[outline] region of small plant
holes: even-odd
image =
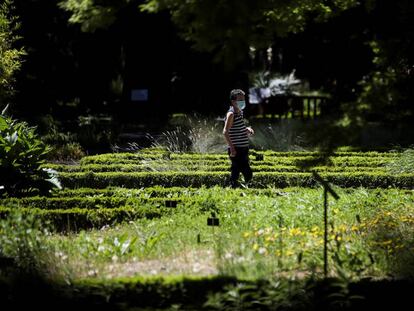
[[[198,115],[190,116],[184,121],[179,120],[179,124],[173,124],[174,128],[163,132],[159,138],[154,140],[153,147],[160,147],[166,149],[171,152],[186,152],[209,153],[219,153],[224,152],[226,148],[224,139],[222,135],[222,126],[225,125],[220,123],[216,120],[211,120],[207,118],[201,118]]]
[[[189,138],[189,131],[178,126],[176,129],[166,131],[161,134],[160,138],[157,139],[153,144],[154,147],[163,147],[167,150],[171,152],[187,152],[191,151],[191,142]]]
[[[288,120],[290,122],[262,124],[252,125],[255,131],[255,135],[251,139],[252,147],[259,150],[291,151],[304,151],[307,144],[304,138],[305,134],[303,126],[298,122],[294,120]]]
[[[47,257],[48,247],[46,241],[46,237],[50,234],[47,229],[47,225],[41,224],[39,220],[32,214],[24,214],[20,211],[13,211],[8,214],[6,218],[0,221],[0,256],[13,259],[17,267],[26,272],[32,273],[36,273],[44,272],[48,264],[47,261]]]
[[[28,123],[18,121],[6,116],[5,117],[5,109],[0,116],[0,191],[10,196],[19,196],[36,193],[46,194],[54,187],[61,187],[57,177],[57,172],[50,169],[42,168],[41,165],[45,163],[47,156],[51,149],[45,144],[41,140],[36,133],[34,127],[29,127]]]
[[[58,146],[54,146],[52,151],[48,154],[48,159],[55,161],[73,161],[80,160],[84,155],[85,157],[85,152],[80,144],[76,142],[71,142],[73,143],[67,143],[63,145]]]
[[[217,121],[205,119],[195,118],[190,118],[190,125],[191,129],[189,133],[189,137],[192,144],[192,151],[199,153],[221,153],[226,150],[226,147],[224,139],[222,135],[222,127],[225,125],[217,122]]]
[[[40,137],[45,144],[52,146],[51,150],[47,156],[48,160],[55,161],[76,161],[86,155],[81,145],[77,140],[76,133],[70,132],[65,132],[61,130],[62,126],[59,121],[58,121],[51,116],[47,115],[42,118],[39,125],[39,129],[44,129],[40,132],[46,133]]]
[[[288,279],[279,279],[281,280],[260,281],[256,282],[244,283],[240,282],[234,285],[232,284],[225,286],[223,291],[210,295],[204,306],[205,307],[214,310],[304,310],[310,307],[310,294],[304,290],[302,282],[298,281],[294,282]]]

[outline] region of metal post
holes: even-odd
[[[282,267],[283,250],[283,246],[282,231],[283,220],[281,215],[279,215],[279,245],[280,255],[278,259],[278,264],[280,270]]]
[[[324,190],[324,275],[326,279],[328,272],[328,192],[337,200],[340,198],[330,186],[328,182],[322,179],[322,178],[317,172],[313,171],[312,172],[313,176],[315,179],[317,181],[323,186]]]

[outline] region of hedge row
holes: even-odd
[[[326,153],[315,151],[287,151],[289,152],[282,151],[262,150],[250,149],[250,153],[254,155],[259,154],[270,156],[284,157],[307,156],[318,156]],[[395,157],[399,152],[389,152],[367,151],[366,152],[360,151],[337,151],[330,153],[330,157],[343,156],[353,156],[376,157]],[[203,156],[206,155],[205,153],[196,153],[192,152],[182,153],[173,153],[165,149],[157,148],[144,148],[137,152],[133,153],[116,153],[120,157],[124,156],[143,155],[161,155],[175,154],[180,155],[187,154]],[[217,155],[223,155],[220,153],[207,154],[215,157]],[[225,153],[225,150],[222,151]]]
[[[189,154],[187,158],[173,159],[159,159],[161,158],[147,159],[139,158],[135,159],[113,158],[109,156],[98,158],[85,158],[81,160],[80,165],[83,166],[91,164],[115,165],[116,164],[145,165],[149,167],[160,164],[165,165],[193,165],[200,164],[209,166],[210,165],[228,165],[229,161],[228,157],[215,158],[199,157],[192,157]],[[328,160],[330,166],[346,166],[369,167],[374,167],[383,166],[392,163],[393,158],[388,158],[342,157],[335,157]],[[271,165],[294,166],[300,165],[301,163],[312,162],[316,159],[313,157],[264,157],[263,160],[258,160],[254,157],[250,157],[253,165]]]
[[[179,203],[184,199],[176,198],[167,198],[163,197],[145,198],[147,197],[137,195],[133,197],[121,196],[101,196],[87,197],[83,196],[61,197],[40,197],[8,198],[0,200],[0,205],[10,207],[37,208],[47,210],[59,209],[60,210],[67,210],[76,208],[81,209],[97,209],[104,208],[109,209],[125,207],[137,209],[143,209],[166,206],[167,202],[173,201]]]
[[[198,187],[205,186],[209,187],[217,185],[222,186],[228,186],[229,173],[221,172],[142,172],[128,173],[122,172],[90,173],[61,173],[60,178],[63,186],[71,188],[91,187],[94,188],[105,188],[111,186],[115,186],[131,188],[149,187],[158,185],[166,187]],[[374,188],[378,187],[383,188],[391,187],[400,188],[412,188],[414,185],[414,174],[403,174],[394,176],[382,173],[362,173],[358,172],[352,173],[343,172],[341,173],[321,173],[329,182],[342,187],[361,187]],[[317,184],[311,174],[298,172],[293,173],[287,172],[257,172],[254,176],[251,186],[257,188],[276,187],[281,188],[295,186],[300,186],[311,187]]]
[[[219,163],[211,163],[211,165],[198,164],[190,163],[189,165],[185,165],[178,163],[154,163],[153,165],[131,164],[112,164],[108,165],[102,164],[89,164],[80,166],[74,165],[47,165],[46,167],[51,168],[59,172],[143,172],[166,171],[209,171],[222,172],[229,171],[230,167],[229,163],[225,164]],[[319,166],[312,168],[316,171],[321,172],[357,172],[355,171],[385,172],[385,167],[367,167],[345,166]],[[268,164],[260,165],[260,162],[254,162],[251,166],[253,172],[297,172],[304,171],[295,166],[276,165]]]
[[[278,277],[276,282],[272,279],[247,280],[223,275],[205,277],[185,276],[175,276],[153,277],[138,276],[123,278],[86,278],[73,280],[69,285],[63,282],[44,285],[32,276],[28,275],[12,283],[6,278],[0,278],[0,286],[3,290],[0,295],[0,299],[14,310],[22,309],[27,310],[86,310],[90,311],[121,310],[292,310],[300,311],[309,310],[406,310],[411,303],[414,286],[412,279],[403,278],[393,279],[388,278],[376,279],[367,277],[347,282],[340,278],[323,278],[316,275],[304,278]]]
[[[160,159],[176,161],[181,160],[191,160],[196,161],[201,160],[206,161],[210,160],[214,161],[221,160],[228,160],[228,156],[226,153],[220,154],[207,154],[185,153],[169,153],[161,154],[139,153],[116,153],[114,154],[103,154],[85,157],[81,159],[80,164],[83,165],[97,163],[95,164],[104,163],[136,163],[142,160],[156,160]],[[278,160],[284,163],[305,160],[309,160],[319,156],[317,153],[312,154],[310,153],[269,153],[263,152],[265,153],[252,153],[251,156],[252,159],[256,158],[256,155],[263,155],[264,160],[278,161]],[[386,156],[367,156],[363,153],[352,154],[347,153],[343,154],[337,154],[331,157],[334,162],[339,160],[350,161],[350,159],[354,159],[353,161],[361,160],[389,162],[397,157],[398,153],[391,153]]]
[[[143,208],[139,209],[124,207],[120,208],[110,208],[88,209],[77,208],[67,209],[55,209],[25,208],[18,208],[23,214],[28,213],[33,214],[40,220],[51,224],[55,230],[67,232],[93,228],[99,228],[105,225],[110,225],[126,221],[130,221],[142,218],[146,218],[150,219],[157,218],[172,212],[174,210],[167,208]],[[0,217],[6,217],[8,213],[17,209],[14,207],[10,207],[0,206]]]
[[[412,294],[414,290],[414,280],[405,278],[395,279],[386,278],[382,279],[366,278],[345,282],[340,278],[323,278],[316,276],[302,278],[278,277],[276,282],[272,279],[268,280],[264,279],[257,280],[239,279],[229,276],[222,275],[210,277],[180,277],[176,276],[160,277],[143,277],[104,279],[86,279],[74,282],[69,291],[61,291],[67,293],[66,299],[76,305],[87,306],[87,310],[103,310],[230,310],[294,310],[298,311],[313,310],[405,310],[412,302]],[[213,304],[215,308],[204,305],[208,301]]]
[[[171,200],[187,198],[191,198],[208,195],[210,189],[201,187],[202,188],[182,187],[171,187],[156,186],[152,187],[148,187],[136,189],[134,188],[110,187],[101,189],[87,188],[77,188],[73,189],[67,188],[57,191],[53,195],[60,198],[67,197],[76,197],[80,198],[85,197],[106,197],[104,196],[118,197],[139,198],[143,200],[148,199]],[[269,188],[238,188],[230,190],[238,196],[242,194],[255,195],[261,195],[273,197],[280,194],[280,190]],[[289,189],[285,188],[282,193],[299,190],[293,187]]]

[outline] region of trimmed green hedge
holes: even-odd
[[[111,186],[116,186],[130,188],[134,188],[149,187],[159,185],[166,187],[198,187],[205,186],[209,187],[217,185],[222,186],[228,186],[229,173],[221,172],[144,172],[132,173],[108,172],[106,173],[61,173],[60,177],[63,187],[76,188],[88,187],[97,188],[105,188]],[[404,174],[392,176],[384,173],[359,173],[361,172],[349,173],[345,172],[339,173],[332,173],[321,173],[321,175],[326,177],[329,182],[342,187],[361,187],[374,188],[378,187],[383,188],[391,187],[402,188],[412,188],[414,185],[414,174]],[[264,188],[269,186],[281,188],[295,186],[300,186],[311,187],[317,184],[310,173],[270,172],[257,172],[254,176],[251,187]]]
[[[151,167],[163,166],[167,169],[176,165],[187,166],[215,166],[219,165],[228,166],[230,162],[228,157],[212,158],[197,157],[195,158],[188,154],[188,158],[179,158],[170,160],[150,159],[134,159],[112,158],[110,156],[99,158],[81,161],[80,165],[84,166],[93,164],[98,165],[141,165],[143,168],[146,167],[151,171]],[[348,166],[363,167],[381,167],[391,163],[394,158],[386,157],[381,158],[371,157],[334,157],[329,160],[332,166],[344,167]],[[302,163],[314,161],[315,157],[265,157],[262,161],[254,159],[256,157],[250,157],[252,165],[285,166],[300,166]]]
[[[102,189],[86,188],[78,188],[72,189],[68,188],[57,191],[53,195],[61,198],[66,197],[100,197],[104,196],[121,197],[136,197],[142,199],[174,200],[175,199],[180,200],[184,198],[193,198],[205,195],[206,191],[211,190],[206,188],[178,187],[169,187],[155,186],[153,187],[140,188],[138,189],[133,188],[111,187]],[[257,195],[274,196],[279,194],[278,189],[266,188],[238,188],[230,190],[238,195],[244,194]],[[285,188],[282,192],[295,191],[299,188]]]
[[[0,298],[15,309],[64,310],[86,310],[90,311],[123,310],[284,310],[288,311],[323,310],[404,310],[411,304],[414,282],[409,279],[384,279],[364,278],[347,282],[340,278],[324,278],[316,276],[294,279],[282,276],[274,280],[253,280],[239,279],[229,276],[191,277],[170,276],[164,277],[145,277],[139,276],[123,278],[73,280],[70,285],[63,282],[43,283],[31,275],[10,282],[7,278],[0,279],[0,287],[6,289]]]
[[[80,162],[81,165],[92,164],[138,164],[142,161],[147,161],[162,160],[174,162],[177,161],[195,161],[197,162],[201,160],[204,162],[213,161],[228,161],[228,156],[226,153],[220,154],[207,154],[185,153],[154,154],[148,153],[116,153],[114,154],[105,154],[83,157]],[[338,153],[332,155],[330,158],[333,163],[337,163],[339,165],[344,162],[349,164],[363,162],[376,163],[387,163],[394,159],[398,156],[398,153],[381,154],[369,153]],[[317,153],[295,152],[297,153],[289,152],[285,153],[281,152],[252,152],[250,156],[251,160],[255,160],[257,154],[262,154],[264,158],[264,161],[269,161],[275,164],[282,164],[295,163],[298,161],[305,161],[314,159],[320,155]]]
[[[230,164],[214,163],[214,161],[211,165],[197,164],[192,163],[188,165],[174,162],[170,164],[157,164],[151,165],[151,169],[148,165],[120,164],[112,164],[108,165],[102,164],[89,164],[80,166],[70,165],[48,165],[47,167],[51,168],[59,172],[141,172],[168,171],[172,172],[183,171],[206,171],[225,172],[230,170]],[[367,167],[345,166],[320,166],[312,168],[316,171],[325,172],[355,172],[359,171],[382,172],[386,171],[384,167]],[[277,165],[269,163],[264,164],[258,161],[252,163],[251,167],[253,172],[298,172],[304,171],[295,166]]]
[[[94,306],[114,306],[110,310],[118,309],[119,305],[123,304],[126,309],[151,310],[173,310],[172,305],[182,305],[185,310],[201,310],[209,295],[224,291],[226,286],[232,285],[235,286],[239,281],[233,277],[224,276],[202,277],[182,277],[178,276],[172,277],[170,276],[165,278],[157,277],[140,277],[118,278],[110,280],[100,280],[86,279],[74,282],[70,291],[66,290],[67,298],[73,303],[78,303],[83,306],[85,303],[90,303],[90,297],[94,297]]]
[[[48,222],[58,231],[77,231],[83,229],[97,228],[108,225],[125,221],[129,221],[141,218],[148,218],[150,219],[157,218],[172,212],[172,210],[168,208],[148,208],[148,207],[139,209],[126,207],[114,208],[84,209],[80,208],[64,209],[54,209],[54,210],[35,208],[19,208],[24,213],[30,213],[36,215],[41,221]],[[0,217],[5,217],[13,210],[17,209],[14,207],[8,207],[0,206]]]
[[[150,207],[164,207],[167,201],[174,201],[178,203],[182,200],[178,198],[167,198],[163,197],[147,198],[140,196],[129,197],[115,196],[100,196],[88,197],[82,196],[66,197],[62,197],[36,197],[14,198],[6,198],[0,200],[0,204],[4,206],[11,207],[37,208],[45,210],[49,209],[50,210],[54,209],[65,210],[77,208],[80,209],[96,209],[103,208],[110,209],[124,207],[139,209]]]

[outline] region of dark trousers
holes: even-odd
[[[240,173],[242,173],[244,177],[245,182],[248,183],[252,178],[252,171],[250,167],[249,158],[249,147],[235,147],[236,151],[236,157],[230,157],[231,161],[231,171],[230,184],[233,188],[238,186],[238,181]],[[228,150],[229,157],[230,155],[230,147]]]

